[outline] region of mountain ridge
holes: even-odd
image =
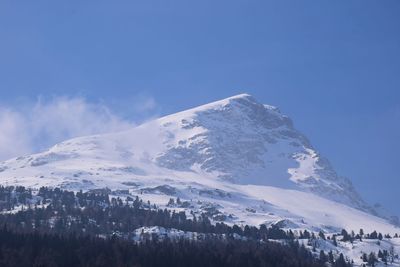
[[[248,222],[255,224],[288,220],[299,228],[326,229],[344,227],[347,221],[341,219],[334,225],[329,225],[329,221],[318,217],[328,215],[324,210],[333,209],[331,216],[348,207],[361,218],[370,218],[369,214],[378,215],[374,208],[365,203],[354,188],[350,180],[339,176],[327,160],[318,153],[303,134],[296,130],[290,118],[282,113],[275,107],[259,103],[256,99],[247,94],[242,94],[156,119],[122,132],[76,138],[59,143],[43,153],[13,159],[0,163],[0,176],[3,185],[22,185],[30,187],[55,186],[73,190],[86,190],[105,187],[128,190],[133,194],[142,194],[150,200],[165,206],[170,197],[179,197],[187,201],[192,208],[175,207],[180,209],[197,211],[214,210],[214,218],[234,222]],[[302,212],[294,211],[279,194],[298,196],[300,203],[289,202]],[[305,208],[301,206],[301,201],[311,203],[310,199],[324,203],[314,211],[311,207]],[[378,218],[373,220],[386,229],[392,228]],[[304,223],[309,216],[310,222]]]

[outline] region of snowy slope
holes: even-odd
[[[223,220],[229,223],[255,224],[280,222],[288,227],[315,230],[323,229],[328,232],[334,232],[343,228],[357,231],[360,227],[367,231],[378,230],[384,233],[400,232],[397,228],[383,219],[373,215],[375,211],[362,200],[348,179],[338,176],[327,160],[315,150],[305,136],[295,129],[291,120],[274,107],[258,103],[253,97],[243,94],[151,121],[124,132],[82,137],[63,142],[42,153],[13,159],[0,163],[0,180],[3,185],[22,185],[31,187],[56,186],[74,190],[100,188],[125,189],[163,207],[170,198],[180,198],[184,203],[169,207],[188,211],[207,212],[217,220]]]

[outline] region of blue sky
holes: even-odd
[[[400,0],[373,1],[369,0],[339,1],[153,1],[0,1],[0,141],[4,157],[18,152],[27,153],[71,136],[116,130],[155,116],[159,116],[244,92],[250,93],[260,101],[277,106],[294,120],[296,126],[308,136],[316,148],[329,158],[340,174],[350,177],[361,193],[371,202],[381,202],[393,212],[400,214],[398,203],[400,156]],[[18,141],[18,146],[6,148],[6,144]],[[57,130],[49,129],[49,125],[56,125]]]

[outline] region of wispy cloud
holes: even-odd
[[[30,139],[31,138],[31,134],[26,124],[28,119],[20,113],[6,108],[0,108],[0,160],[16,155],[29,153],[32,149],[31,150],[32,143]]]
[[[28,106],[8,107],[10,106],[0,106],[0,160],[5,160],[10,158],[35,152],[48,147],[66,139],[79,136],[119,131],[127,129],[136,125],[133,121],[127,120],[119,116],[104,104],[96,103],[91,103],[84,98],[56,97],[49,101],[39,99],[34,103]],[[140,100],[131,107],[136,112],[148,111],[156,108],[156,101],[152,98],[148,98]]]
[[[154,110],[157,106],[155,99],[152,97],[145,96],[141,96],[137,98],[136,98],[134,102],[134,111],[137,112],[141,113],[144,112],[150,112]]]

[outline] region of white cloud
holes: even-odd
[[[26,119],[20,113],[4,108],[0,108],[0,159],[6,159],[11,156],[16,155],[29,153],[31,150],[31,145],[29,132],[26,126]]]
[[[55,144],[63,140],[79,136],[118,131],[124,130],[134,126],[134,122],[123,119],[112,112],[109,108],[102,104],[91,103],[83,98],[58,97],[48,101],[38,100],[35,104],[28,107],[0,107],[0,160],[5,160],[14,157],[36,152]],[[154,108],[156,104],[153,98],[142,100],[139,107],[138,103],[131,108],[137,111],[143,110],[147,111]]]
[[[136,100],[135,109],[136,112],[147,112],[152,111],[157,107],[155,99],[151,97],[140,97],[140,98]]]

